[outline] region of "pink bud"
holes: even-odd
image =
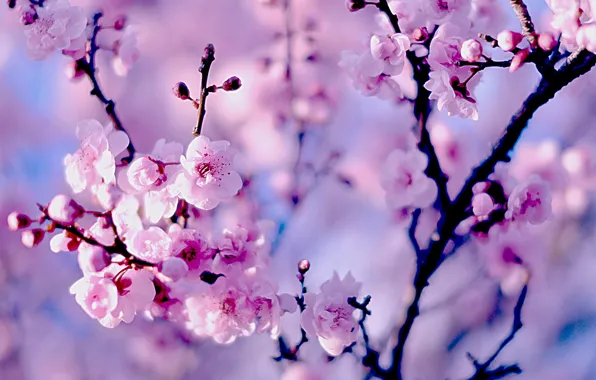
[[[596,24],[591,23],[589,24],[582,25],[579,29],[576,37],[576,41],[578,45],[593,53],[596,52]]]
[[[553,50],[556,46],[557,42],[555,38],[552,34],[553,33],[545,32],[540,34],[538,38],[538,44],[541,49],[545,51],[549,51]]]
[[[127,19],[128,18],[124,15],[122,15],[118,17],[114,23],[114,29],[118,31],[123,30],[126,25]]]
[[[158,268],[161,274],[168,278],[172,281],[177,281],[185,276],[188,272],[188,266],[184,260],[180,258],[176,257],[169,257],[158,265]]]
[[[179,82],[174,86],[173,91],[174,95],[178,98],[182,100],[186,100],[190,98],[190,91],[187,85],[183,82]]]
[[[108,266],[111,262],[110,257],[103,247],[98,246],[94,246],[86,243],[82,243],[79,247],[78,254],[78,263],[81,270],[85,273],[99,272]]]
[[[72,81],[75,81],[82,78],[85,74],[85,73],[80,67],[79,61],[74,61],[74,60],[70,62],[69,63],[65,69],[65,73],[68,79]]]
[[[510,72],[513,72],[519,69],[524,63],[529,54],[529,50],[527,49],[523,49],[516,53],[513,58],[510,66],[509,69]]]
[[[31,220],[27,215],[19,213],[15,211],[8,215],[7,222],[8,222],[8,226],[11,231],[16,231],[16,230],[29,227],[31,223]]]
[[[298,263],[298,269],[299,273],[303,275],[304,274],[310,269],[310,263],[308,260],[304,259]]]
[[[480,193],[473,196],[472,205],[474,215],[480,217],[487,217],[494,208],[494,203],[492,198],[488,194],[484,193]]]
[[[354,12],[364,8],[367,5],[365,1],[363,0],[346,0],[346,5],[347,9],[351,12]]]
[[[222,85],[223,90],[226,91],[233,91],[238,90],[241,86],[242,84],[240,78],[239,78],[235,76],[228,78]]]
[[[30,229],[32,230],[27,230],[22,232],[22,241],[23,245],[29,248],[31,248],[38,245],[42,242],[45,235],[45,231],[41,229]]]
[[[417,28],[413,31],[412,36],[413,40],[418,41],[416,42],[421,42],[425,41],[428,37],[428,29],[425,27],[421,27]]]
[[[11,9],[15,8],[16,4],[16,0],[7,0],[8,7]]]
[[[48,216],[53,220],[57,222],[62,223],[69,225],[74,223],[75,221],[83,216],[85,211],[81,206],[68,196],[61,194],[54,196],[48,207]]]
[[[499,47],[505,51],[511,51],[515,49],[519,43],[523,40],[523,36],[519,33],[507,30],[498,33],[497,39]]]
[[[483,52],[482,46],[480,42],[474,39],[470,39],[465,41],[464,41],[461,47],[461,51],[460,51],[462,58],[466,61],[470,62],[474,62],[478,61],[481,57]]]

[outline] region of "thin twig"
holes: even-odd
[[[129,134],[128,134],[116,112],[116,105],[114,101],[106,97],[101,88],[97,76],[96,59],[96,55],[99,50],[99,46],[97,44],[97,39],[98,33],[102,30],[102,26],[99,25],[99,21],[103,15],[102,13],[96,13],[93,17],[93,24],[94,26],[92,36],[90,40],[90,45],[89,58],[82,58],[77,61],[77,67],[79,68],[85,73],[92,83],[93,87],[90,93],[98,99],[101,103],[105,105],[105,111],[110,118],[116,130],[125,132],[129,138],[129,143],[127,147],[128,155],[122,158],[121,162],[124,164],[129,164],[132,160],[136,151]]]
[[[412,218],[408,232],[408,235],[417,257],[420,257],[421,249],[419,244],[415,235],[418,223],[419,218],[421,213],[421,209],[417,209],[412,213]]]
[[[216,90],[213,86],[208,87],[208,77],[212,63],[215,59],[215,50],[213,44],[208,44],[204,50],[204,55],[201,60],[201,64],[199,71],[201,74],[201,94],[199,100],[198,117],[197,124],[193,131],[193,136],[200,136],[206,113],[206,101],[208,94]]]
[[[470,354],[468,354],[476,369],[475,374],[467,380],[489,380],[498,379],[508,375],[509,374],[520,374],[521,370],[517,364],[505,366],[501,366],[494,370],[489,370],[489,368],[496,359],[500,353],[514,338],[517,332],[523,327],[523,323],[521,319],[521,313],[527,294],[528,287],[526,283],[520,294],[514,309],[514,316],[511,330],[508,336],[502,341],[497,349],[484,363],[480,363]]]
[[[520,23],[523,35],[530,43],[532,47],[537,47],[537,37],[533,23],[531,17],[523,0],[510,0],[510,3]]]

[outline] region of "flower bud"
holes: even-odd
[[[8,215],[7,220],[8,226],[11,231],[16,231],[16,230],[29,227],[31,223],[31,220],[27,215],[19,213],[15,211]]]
[[[9,8],[11,9],[15,8],[16,4],[16,0],[8,0],[7,3]]]
[[[31,248],[38,245],[42,242],[45,235],[45,231],[41,229],[37,228],[34,229],[23,231],[22,236],[22,242],[25,247]]]
[[[429,34],[428,31],[429,30],[425,27],[419,27],[414,30],[412,34],[413,41],[422,42],[427,40]]]
[[[228,78],[222,85],[223,90],[226,91],[234,91],[238,90],[241,86],[242,84],[240,78],[239,78],[235,76]]]
[[[363,0],[346,0],[346,6],[347,8],[350,12],[354,12],[362,9],[367,5],[365,1]]]
[[[494,208],[494,203],[492,198],[488,194],[484,193],[477,193],[472,199],[472,206],[474,215],[478,217],[487,217]]]
[[[541,32],[538,38],[538,45],[542,50],[547,51],[551,51],[556,47],[557,43],[557,42],[555,38],[552,33],[546,32],[542,33]]]
[[[50,203],[48,207],[48,216],[53,220],[57,222],[62,223],[69,225],[74,223],[75,221],[83,216],[85,211],[77,202],[63,194],[59,194],[54,197]]]
[[[310,268],[310,263],[308,260],[304,259],[298,263],[298,269],[299,273],[303,275],[308,272],[308,271]]]
[[[182,259],[178,257],[170,257],[165,260],[158,265],[158,268],[161,274],[168,278],[172,281],[177,281],[183,278],[187,274],[189,269],[187,263]]]
[[[79,61],[72,60],[66,67],[65,69],[65,73],[68,79],[72,81],[75,81],[84,77],[85,73],[82,69],[80,65]]]
[[[179,82],[174,86],[173,91],[174,95],[178,98],[184,100],[188,100],[190,97],[190,91],[186,84],[183,82]]]
[[[519,33],[507,30],[500,32],[497,37],[498,46],[505,51],[511,51],[515,49],[519,43],[523,40],[523,36]]]
[[[461,47],[461,55],[464,60],[468,62],[474,62],[478,61],[481,57],[483,52],[482,46],[480,42],[474,39],[470,39],[465,41],[464,41]]]
[[[128,18],[124,15],[122,15],[118,17],[114,23],[114,29],[118,31],[123,30],[126,25],[127,19]]]
[[[508,71],[513,72],[519,69],[525,62],[529,54],[529,50],[527,49],[523,49],[516,53],[512,60],[512,61]]]

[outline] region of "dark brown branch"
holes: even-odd
[[[454,232],[459,223],[464,220],[473,195],[472,188],[478,182],[486,181],[499,161],[509,161],[509,154],[516,144],[529,121],[537,110],[555,96],[557,92],[580,76],[588,72],[596,63],[596,56],[584,50],[574,55],[572,59],[557,72],[556,76],[547,78],[543,77],[535,91],[526,99],[518,112],[514,115],[500,140],[494,147],[489,157],[474,169],[455,200],[446,212],[442,214],[437,226],[438,239],[432,238],[426,252],[426,258],[418,268],[414,279],[415,295],[413,300],[407,311],[406,319],[398,334],[398,342],[393,351],[393,361],[390,371],[392,379],[401,379],[401,366],[405,344],[415,320],[419,313],[419,304],[423,291],[429,284],[429,280],[441,263],[446,245],[454,236]]]
[[[93,17],[93,24],[94,26],[90,44],[89,58],[82,58],[77,61],[77,67],[85,73],[92,83],[93,87],[90,93],[98,99],[105,107],[105,111],[110,118],[116,130],[125,132],[129,138],[129,143],[126,149],[127,149],[128,155],[122,158],[122,163],[127,164],[131,162],[136,151],[130,137],[117,114],[115,102],[107,97],[102,90],[97,77],[96,60],[96,55],[99,50],[99,46],[97,44],[97,37],[102,28],[99,24],[99,21],[103,15],[100,13],[96,13]]]
[[[514,309],[514,316],[511,330],[509,334],[501,343],[491,357],[481,364],[475,358],[469,354],[468,355],[471,359],[476,369],[475,374],[467,380],[490,380],[502,378],[510,374],[520,374],[521,370],[517,364],[505,366],[500,366],[494,370],[489,370],[489,368],[496,359],[500,353],[514,338],[516,334],[523,326],[521,318],[521,313],[527,294],[528,286],[526,284],[520,294]]]
[[[530,43],[532,47],[537,47],[537,37],[533,23],[526,6],[523,0],[510,0],[510,3],[520,23],[523,35]]]
[[[199,71],[201,74],[201,94],[199,99],[198,118],[197,124],[193,131],[193,136],[200,136],[206,113],[206,100],[209,93],[214,92],[214,87],[208,87],[208,77],[211,66],[215,58],[215,52],[213,44],[209,44],[205,47],[204,54],[201,60],[201,64]]]

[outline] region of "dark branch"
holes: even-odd
[[[467,380],[488,380],[499,379],[510,374],[520,374],[522,369],[516,364],[505,366],[500,366],[494,370],[489,370],[489,368],[501,352],[514,338],[516,334],[523,326],[521,318],[521,313],[527,294],[528,286],[525,285],[520,294],[514,309],[514,316],[511,330],[509,334],[501,343],[493,355],[483,363],[479,363],[474,357],[468,354],[476,369],[475,374]]]
[[[114,101],[106,97],[101,88],[97,78],[96,59],[96,55],[99,50],[99,46],[97,44],[97,37],[102,28],[99,24],[99,21],[103,15],[100,13],[96,13],[93,17],[93,24],[94,26],[92,36],[90,42],[90,50],[88,56],[90,58],[82,58],[77,61],[77,67],[81,69],[87,76],[90,80],[93,86],[91,91],[91,95],[95,96],[101,103],[105,105],[105,111],[110,118],[116,130],[125,132],[129,138],[129,143],[127,147],[128,155],[122,158],[122,163],[127,164],[131,162],[136,151],[130,137],[124,127],[116,112],[116,105]]]
[[[412,216],[412,220],[408,231],[408,235],[411,243],[415,251],[417,257],[420,257],[421,249],[419,244],[415,235],[418,223],[419,218],[421,213],[421,209],[417,209],[413,212]]]
[[[193,136],[200,136],[205,117],[206,111],[206,100],[209,93],[215,91],[215,87],[208,87],[208,77],[211,66],[215,58],[215,52],[213,44],[209,44],[205,47],[204,54],[201,60],[201,65],[198,71],[202,74],[201,81],[201,94],[199,99],[198,118],[197,124],[193,131]]]

